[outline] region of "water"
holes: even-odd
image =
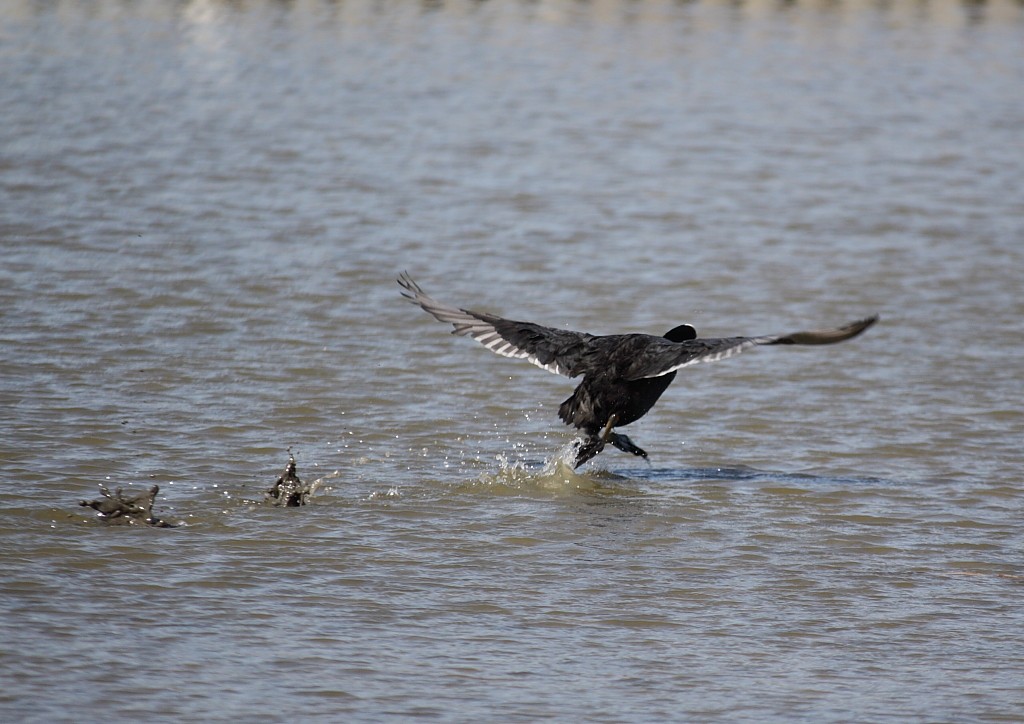
[[[0,2],[0,316],[2,351],[0,714],[5,721],[559,720],[616,721],[1018,721],[1024,708],[1022,430],[1024,227],[1024,9],[1016,2],[773,3],[663,2],[19,2]],[[595,333],[663,332],[685,320],[706,336],[774,333],[882,314],[864,337],[831,349],[767,349],[682,372],[656,408],[627,432],[652,455],[649,464],[611,449],[575,473],[561,462],[573,437],[555,415],[573,383],[458,338],[400,298],[394,279],[405,268],[441,301]],[[76,504],[103,485],[161,489],[154,511],[177,529],[104,526]],[[302,479],[320,479],[312,506],[284,510],[258,505],[292,448]]]

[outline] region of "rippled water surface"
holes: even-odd
[[[420,718],[453,721],[1019,721],[1024,711],[1024,453],[1024,300],[1024,6],[1011,0],[892,2],[319,2],[0,1],[0,456],[0,611],[0,717],[5,721],[371,721]],[[574,435],[555,414],[574,383],[457,337],[401,298],[394,278],[405,268],[434,296],[457,305],[595,333],[664,331],[686,321],[706,336],[784,332],[882,314],[880,325],[837,348],[768,349],[683,371],[655,409],[627,432],[650,453],[649,463],[610,449],[575,473],[564,462]],[[154,512],[178,528],[104,525],[77,501],[97,497],[99,485],[160,489]],[[292,449],[302,478],[318,481],[311,506],[284,510],[260,504]]]

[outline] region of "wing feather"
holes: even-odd
[[[515,359],[523,359],[552,373],[572,377],[582,373],[589,342],[594,336],[584,333],[547,327],[531,323],[505,319],[494,315],[452,307],[438,301],[427,295],[407,273],[402,273],[397,280],[404,290],[403,295],[439,321],[453,325],[453,334],[471,337],[496,354]]]
[[[820,345],[833,344],[850,339],[860,334],[879,320],[875,315],[840,327],[766,336],[696,339],[676,343],[660,338],[653,338],[642,355],[637,355],[634,362],[624,376],[628,380],[634,380],[662,376],[694,364],[714,362],[726,359],[758,346],[775,345]]]

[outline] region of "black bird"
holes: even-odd
[[[675,377],[677,370],[697,363],[719,361],[759,345],[821,345],[838,343],[857,336],[879,320],[876,315],[836,328],[777,335],[698,339],[694,327],[683,323],[661,337],[644,334],[595,335],[506,319],[495,315],[451,307],[435,300],[423,292],[406,272],[396,280],[404,289],[403,295],[440,321],[454,325],[453,334],[470,336],[495,353],[512,358],[521,358],[551,372],[572,378],[582,375],[583,379],[571,396],[560,405],[559,416],[564,422],[581,430],[586,436],[577,453],[575,468],[593,458],[609,443],[622,451],[646,458],[648,454],[632,442],[628,436],[612,430],[638,420],[650,410]]]

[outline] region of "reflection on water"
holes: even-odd
[[[85,719],[350,720],[432,717],[448,720],[1015,720],[1024,696],[1020,629],[1021,520],[1024,215],[1020,130],[1024,125],[1024,7],[1018,2],[610,2],[40,2],[0,1],[0,394],[2,626],[0,717],[5,721]],[[442,299],[515,318],[598,333],[664,331],[686,321],[706,336],[773,333],[882,313],[871,335],[832,350],[764,350],[681,374],[651,414],[628,429],[650,462],[610,450],[576,472],[566,464],[574,434],[556,416],[573,383],[452,336],[401,300],[394,279],[405,268]],[[99,487],[159,491],[153,509],[180,528],[103,525],[77,503]],[[291,449],[313,495],[298,509],[262,504]]]

